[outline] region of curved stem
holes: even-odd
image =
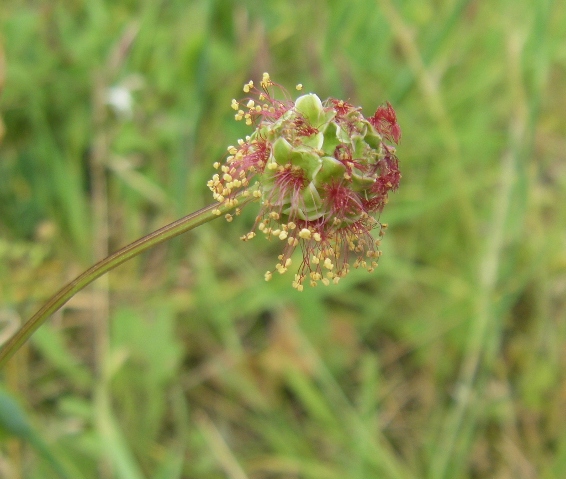
[[[212,211],[219,209],[222,214],[234,209],[236,205],[227,206],[223,204],[212,204],[157,230],[144,237],[137,240],[95,264],[61,289],[44,304],[15,334],[0,350],[0,368],[4,365],[31,335],[55,312],[60,308],[74,295],[96,279],[121,264],[158,244],[162,243],[213,219],[219,216]],[[253,200],[253,195],[239,200],[239,207]]]

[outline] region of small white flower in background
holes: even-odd
[[[114,86],[107,89],[106,102],[117,115],[130,119],[133,115],[133,98],[130,90],[123,86]]]
[[[118,116],[123,119],[131,119],[133,115],[133,111],[134,99],[132,93],[133,91],[141,89],[143,86],[143,78],[139,75],[130,75],[119,84],[111,87],[107,88],[105,102],[114,112]]]

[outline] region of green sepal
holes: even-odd
[[[272,150],[272,154],[276,162],[280,165],[286,165],[290,160],[290,155],[293,148],[291,144],[286,140],[282,137],[279,137],[273,144]]]
[[[367,155],[368,146],[366,142],[364,141],[364,137],[355,134],[352,138],[353,155],[353,159],[365,159]]]
[[[289,157],[290,162],[293,166],[297,166],[302,169],[307,179],[311,181],[320,169],[322,162],[319,156],[313,152],[311,148],[299,146],[299,147],[295,148],[290,152]]]
[[[339,126],[333,122],[329,122],[324,130],[324,141],[322,147],[322,149],[326,155],[332,156],[334,153],[337,146],[341,143],[337,136]]]
[[[318,150],[322,148],[323,144],[324,138],[323,134],[319,132],[319,133],[313,135],[300,137],[301,139],[301,143],[304,145]]]
[[[351,187],[353,191],[358,191],[356,192],[364,191],[370,188],[375,182],[375,178],[368,176],[364,176],[363,174],[359,173],[354,170],[351,175],[352,181]]]
[[[326,156],[322,158],[322,163],[321,167],[313,181],[316,187],[333,182],[339,183],[344,180],[344,174],[347,170],[343,163],[332,157]]]
[[[365,141],[372,149],[379,150],[382,142],[381,136],[375,129],[372,124],[368,124],[368,129],[364,139]]]
[[[299,113],[303,115],[312,126],[317,127],[321,125],[324,121],[324,111],[322,103],[319,97],[315,94],[310,93],[299,97],[295,103],[295,108]]]

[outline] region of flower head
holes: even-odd
[[[283,250],[274,269],[281,274],[289,270],[292,253],[300,245],[303,255],[292,285],[300,291],[306,281],[311,285],[336,283],[349,272],[350,266],[373,270],[381,253],[378,248],[386,226],[377,219],[387,201],[389,192],[397,189],[401,177],[393,143],[398,143],[401,135],[395,112],[389,103],[378,108],[373,116],[365,118],[360,109],[344,101],[331,98],[323,102],[313,93],[302,95],[293,102],[283,88],[273,82],[266,72],[258,89],[251,81],[244,86],[244,92],[251,95],[241,101],[232,100],[236,120],[255,126],[255,131],[236,145],[228,147],[229,155],[224,164],[214,163],[219,172],[207,183],[218,202],[236,206],[238,195],[257,197],[262,204],[253,230],[241,239],[253,239],[256,230],[283,243]],[[277,100],[272,93],[278,87],[284,94],[285,99]],[[377,240],[370,235],[373,229],[379,229]],[[267,281],[273,276],[269,270],[265,276]]]

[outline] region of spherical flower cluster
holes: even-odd
[[[380,239],[387,225],[377,219],[387,201],[389,192],[397,189],[401,177],[393,143],[397,144],[401,135],[395,112],[390,104],[379,107],[373,116],[365,118],[359,109],[344,101],[331,98],[322,103],[316,94],[304,94],[293,102],[283,88],[273,82],[266,72],[258,89],[251,81],[244,86],[244,92],[250,95],[242,101],[231,100],[236,120],[255,126],[255,132],[228,149],[229,155],[224,164],[214,163],[219,172],[207,183],[216,201],[236,208],[240,196],[255,196],[262,204],[252,231],[243,236],[243,240],[253,239],[257,229],[269,239],[274,238],[282,242],[284,246],[274,270],[282,274],[290,267],[294,250],[300,245],[302,258],[292,285],[301,292],[305,280],[311,285],[336,283],[349,272],[351,260],[354,268],[361,267],[371,271],[378,265]],[[286,99],[278,100],[273,96],[274,87],[282,91]],[[374,239],[370,232],[378,228],[378,238]],[[265,280],[271,279],[272,271],[265,273]],[[231,222],[232,216],[227,214],[226,219]]]

